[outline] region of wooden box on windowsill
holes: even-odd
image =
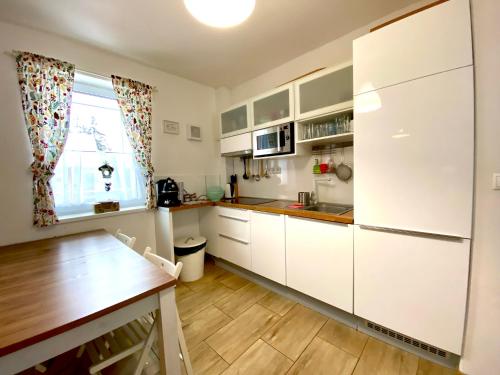
[[[119,211],[120,209],[120,205],[118,201],[108,201],[106,202],[99,202],[95,204],[94,205],[94,212],[97,214],[111,212]]]

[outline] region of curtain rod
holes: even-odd
[[[111,80],[111,77],[105,75],[87,71],[82,69],[75,68],[76,71],[79,72],[101,79]],[[21,51],[12,50],[10,51],[5,51],[6,56],[7,55],[15,58],[20,52]],[[158,92],[158,90],[156,86],[149,85],[152,87],[152,91],[154,92]]]

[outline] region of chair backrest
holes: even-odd
[[[126,245],[132,249],[136,241],[136,237],[130,237],[121,232],[121,229],[118,229],[115,234],[115,237],[125,244]]]
[[[151,248],[147,246],[143,254],[144,257],[177,279],[179,276],[183,265],[181,261],[175,264],[166,259],[155,254]]]

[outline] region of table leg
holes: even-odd
[[[159,314],[157,318],[158,324],[158,342],[160,358],[160,373],[164,375],[180,375],[180,366],[179,349],[177,329],[177,313],[175,301],[175,288],[173,287],[159,292]]]

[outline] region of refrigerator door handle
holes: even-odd
[[[384,232],[399,234],[413,236],[431,238],[450,241],[459,242],[463,242],[464,238],[457,236],[441,234],[432,233],[426,232],[422,232],[407,230],[389,228],[374,226],[362,225],[358,225],[361,229],[377,231]]]

